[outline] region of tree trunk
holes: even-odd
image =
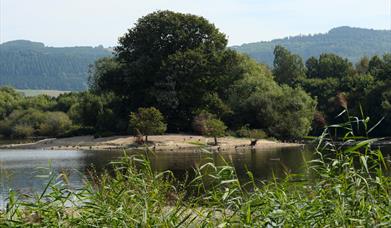
[[[218,137],[214,137],[214,144],[217,145],[218,145],[217,138]]]
[[[145,143],[149,142],[148,141],[148,136],[146,134],[145,139]]]

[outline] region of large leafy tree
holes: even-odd
[[[198,16],[167,11],[158,11],[140,18],[134,27],[119,39],[119,45],[115,49],[114,65],[108,58],[105,63],[99,65],[100,69],[94,75],[92,79],[92,87],[104,91],[112,91],[129,103],[130,110],[134,110],[142,106],[154,106],[161,110],[171,125],[171,129],[188,129],[195,111],[200,107],[208,94],[215,94],[219,100],[226,96],[226,89],[240,74],[238,66],[238,56],[234,51],[227,49],[227,39],[216,27],[204,18]]]

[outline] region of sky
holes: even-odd
[[[265,41],[289,36],[324,33],[334,27],[345,26],[379,29],[391,29],[391,0],[192,0],[61,0],[0,0],[0,43],[18,39],[25,39],[42,42],[49,46],[115,46],[119,37],[135,24],[138,18],[157,10],[168,10],[199,15],[206,18],[227,35],[230,46],[259,41]]]

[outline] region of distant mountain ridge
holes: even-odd
[[[288,37],[281,39],[275,39],[271,41],[256,42],[230,47],[233,49],[239,51],[237,52],[245,53],[254,58],[259,62],[262,62],[272,66],[274,57],[273,52],[275,45],[281,45],[287,48],[292,52],[300,55],[305,60],[312,56],[318,56],[322,53],[334,53],[343,57],[347,58],[354,63],[364,56],[382,55],[387,52],[391,52],[391,30],[380,30],[357,28],[343,26],[341,27],[333,28],[328,32],[323,34],[303,35]]]
[[[111,50],[102,46],[94,47],[50,47],[46,46],[42,43],[25,40],[16,40],[0,44],[0,86],[8,85],[20,89],[44,89],[53,90],[76,91],[84,90],[87,88],[88,66],[99,58],[113,55]],[[318,56],[322,53],[333,53],[347,58],[353,62],[357,62],[361,57],[365,56],[382,55],[387,52],[391,52],[391,30],[379,30],[355,28],[345,26],[331,29],[329,32],[322,34],[295,36],[269,41],[251,43],[230,47],[238,52],[245,53],[259,61],[272,66],[274,57],[273,50],[276,45],[281,45],[287,48],[292,52],[300,55],[305,60],[312,56]]]
[[[42,43],[25,40],[16,40],[0,44],[0,86],[12,86],[21,89],[40,89],[63,90],[78,91],[87,89],[88,68],[96,59],[111,55],[111,51],[101,46],[95,47],[47,47]]]

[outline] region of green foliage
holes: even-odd
[[[88,83],[89,83],[89,89],[94,92],[100,92],[104,90],[111,89],[117,89],[119,81],[117,77],[121,74],[121,64],[112,57],[105,57],[95,61],[95,63],[90,67]]]
[[[367,74],[369,70],[369,58],[365,56],[361,58],[359,62],[357,62],[355,68],[358,74]]]
[[[309,58],[306,62],[306,69],[307,78],[303,77],[296,81],[296,85],[301,87],[318,101],[317,109],[322,115],[321,119],[329,124],[339,123],[345,120],[338,114],[348,108],[353,115],[360,116],[363,111],[367,112],[372,121],[371,124],[375,125],[379,120],[383,119],[385,124],[380,128],[370,133],[376,135],[388,135],[387,131],[388,127],[389,118],[382,106],[382,101],[387,102],[385,97],[389,88],[388,76],[391,68],[391,59],[387,53],[382,57],[375,56],[370,59],[364,57],[356,64],[356,68],[353,68],[353,64],[346,59],[336,55],[327,53],[329,54],[321,54],[319,58],[313,57]],[[342,94],[344,95],[344,106],[339,102]],[[293,56],[285,48],[284,52],[286,56]],[[312,133],[319,132],[316,125]],[[289,64],[282,69],[289,71]]]
[[[106,56],[110,56],[110,51],[100,47],[93,48],[91,47],[75,47],[63,48],[47,47],[43,44],[29,41],[20,40],[7,42],[0,44],[0,85],[10,85],[22,89],[51,89],[69,91],[85,90],[87,88],[88,66],[93,63],[96,59]]]
[[[337,55],[330,53],[324,53],[320,55],[318,60],[316,57],[311,57],[306,61],[307,73],[307,77],[312,78],[320,78],[324,79],[329,77],[341,79],[344,77],[351,76],[354,72],[352,64],[348,59],[345,59]],[[360,70],[366,71],[360,68],[366,67],[359,65]],[[361,62],[363,64],[365,63]]]
[[[72,122],[68,116],[65,113],[61,112],[48,112],[45,117],[45,122],[40,124],[39,129],[38,131],[40,135],[45,136],[60,136],[65,134],[71,128]]]
[[[373,56],[369,62],[368,70],[376,79],[381,80],[391,80],[391,55],[390,53],[386,53],[382,58],[378,56]]]
[[[205,130],[206,130],[204,134],[207,136],[217,137],[221,137],[225,135],[225,131],[227,128],[224,123],[221,120],[213,118],[212,118],[205,120]]]
[[[0,121],[0,135],[10,138],[22,138],[34,136],[46,136],[55,137],[60,136],[69,130],[71,127],[72,122],[66,114],[62,112],[45,112],[31,108],[26,110],[16,110],[12,112],[9,116],[2,121]]]
[[[129,124],[129,128],[136,134],[141,134],[146,136],[146,141],[148,141],[147,138],[148,135],[158,134],[162,134],[166,131],[167,127],[167,126],[164,122],[164,118],[160,111],[153,107],[149,107],[151,108],[139,108],[137,112],[132,112],[130,115]]]
[[[0,90],[0,121],[4,119],[7,116],[15,109],[19,106],[20,101],[22,100],[22,96],[14,90],[11,88],[5,87],[1,87]]]
[[[276,46],[274,50],[274,58],[273,67],[274,65],[273,73],[275,76],[277,82],[281,84],[286,84],[292,86],[296,84],[297,82],[305,77],[305,67],[302,58],[299,56],[291,53],[285,48],[281,46]]]
[[[354,70],[353,69],[352,63],[348,61],[349,60],[345,58],[345,59],[337,55],[329,53],[324,53],[319,56],[318,65],[316,66],[318,70],[317,74],[318,78],[322,78],[333,77],[341,79],[341,78],[346,77],[353,74]]]
[[[245,125],[236,131],[236,135],[239,137],[249,138],[254,139],[263,139],[268,138],[268,135],[263,130],[259,129],[251,129],[250,130],[249,125]]]
[[[225,136],[227,127],[221,120],[216,118],[215,115],[212,114],[204,110],[194,117],[193,123],[193,127],[194,131],[202,135],[214,137],[215,143],[216,146],[217,144],[217,137],[220,137]]]
[[[247,63],[254,66],[247,69],[255,69],[247,71],[244,78],[236,82],[230,91],[229,103],[235,113],[233,118],[235,123],[232,125],[242,126],[248,123],[251,128],[265,129],[269,135],[280,138],[298,138],[306,136],[309,130],[315,109],[316,102],[300,88],[293,89],[285,85],[281,87],[273,80],[270,72],[267,68],[260,65],[249,59]]]
[[[303,138],[309,133],[316,105],[316,101],[311,98],[305,91],[299,88],[294,89],[287,86],[282,86],[282,95],[271,99],[275,103],[271,105],[269,109],[272,113],[270,113],[271,118],[264,118],[270,121],[267,128],[269,135],[279,138],[291,139],[292,138]],[[262,113],[258,113],[258,120],[262,120],[264,115],[267,115]],[[286,110],[291,110],[287,113]]]
[[[193,121],[192,125],[194,132],[195,132],[202,135],[207,131],[206,126],[206,121],[209,119],[215,118],[216,117],[212,114],[204,110],[201,110],[199,114],[195,116]]]
[[[122,105],[117,97],[112,94],[107,93],[98,95],[90,92],[85,92],[73,95],[61,96],[58,98],[60,107],[66,110],[73,122],[87,128],[92,127],[96,129],[96,131],[125,132],[127,128],[125,118],[120,114],[123,109]]]
[[[91,88],[113,92],[127,103],[130,111],[139,107],[152,106],[157,107],[164,115],[168,121],[170,130],[189,130],[194,113],[201,109],[219,109],[212,112],[222,114],[230,110],[222,102],[226,96],[226,88],[241,76],[239,65],[239,56],[234,52],[226,48],[227,42],[225,35],[218,31],[216,27],[204,18],[198,16],[167,11],[158,11],[140,18],[134,27],[129,30],[124,36],[119,39],[120,45],[115,48],[115,57],[111,59],[106,59],[96,63],[95,70],[91,78]]]
[[[32,126],[22,124],[18,124],[14,126],[10,130],[13,138],[27,138],[33,136],[34,132],[34,130]]]
[[[31,108],[46,111],[53,110],[53,109],[56,104],[55,98],[45,95],[37,95],[39,96],[29,97],[25,97],[25,99],[21,100],[20,104],[20,108],[22,109],[26,109]]]

